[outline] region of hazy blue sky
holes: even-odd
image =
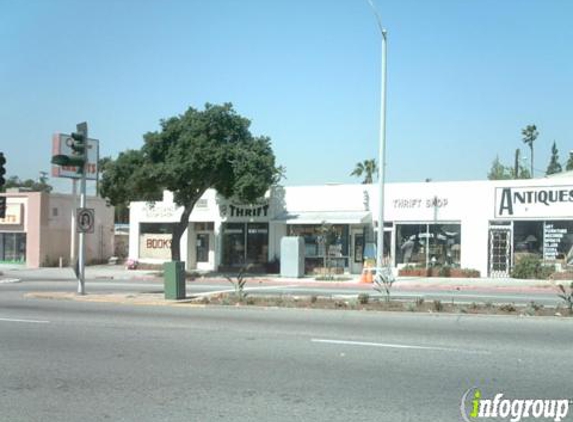
[[[184,112],[190,106],[201,108],[206,103],[232,102],[239,113],[251,119],[253,133],[270,136],[279,163],[287,167],[287,185],[359,181],[349,175],[357,161],[377,157],[380,92],[380,35],[367,0],[0,0],[0,149],[8,158],[8,174],[35,179],[40,170],[49,170],[52,132],[70,132],[79,121],[88,120],[91,136],[101,140],[101,154],[115,156],[124,149],[141,147],[143,133],[158,129],[159,120]],[[497,153],[504,162],[511,163],[515,149],[521,147],[525,156],[530,156],[521,140],[521,129],[528,124],[537,124],[540,134],[535,144],[535,166],[542,175],[547,166],[551,144],[555,139],[563,162],[573,145],[573,1],[563,0],[375,0],[388,33],[387,179],[391,181],[456,180],[484,179]],[[68,189],[69,181],[52,181],[60,188]]]

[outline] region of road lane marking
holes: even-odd
[[[32,320],[22,319],[4,318],[0,318],[0,322],[11,322],[24,323],[28,323],[45,324],[50,323],[50,321],[42,320]]]
[[[473,354],[491,354],[491,352],[485,351],[471,350],[451,348],[444,347],[411,345],[385,343],[367,342],[326,339],[311,339],[311,342],[318,343],[355,346],[401,349],[436,351],[440,351]]]
[[[0,284],[9,284],[20,283],[21,281],[21,279],[2,279],[4,280],[0,280]]]

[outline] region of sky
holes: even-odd
[[[115,156],[123,150],[141,148],[143,133],[158,130],[160,120],[183,113],[188,107],[203,108],[204,104],[231,102],[238,113],[250,119],[252,134],[270,136],[278,164],[286,166],[285,186],[361,182],[350,174],[357,162],[378,157],[381,84],[381,38],[374,14],[366,0],[0,0],[0,147],[7,159],[7,176],[36,179],[41,171],[50,171],[52,133],[70,133],[78,122],[88,121],[90,137],[100,140],[100,156]],[[483,180],[497,155],[504,164],[511,164],[517,147],[529,161],[530,153],[522,141],[521,129],[535,123],[540,133],[534,145],[536,176],[543,176],[548,164],[552,142],[556,142],[563,163],[573,147],[573,1],[563,0],[374,0],[388,34],[387,83],[386,181],[395,182]],[[60,191],[70,191],[70,180],[53,178],[49,181]]]

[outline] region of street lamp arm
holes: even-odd
[[[384,29],[382,25],[382,21],[379,13],[372,0],[368,0],[368,2],[376,18],[378,26],[384,40],[386,40],[386,33],[387,33],[386,29]]]

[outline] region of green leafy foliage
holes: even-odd
[[[30,179],[23,180],[16,176],[12,176],[6,179],[5,184],[0,191],[4,191],[6,189],[15,188],[19,188],[24,191],[35,192],[44,192],[48,193],[52,191],[53,187],[48,183],[48,179],[43,172],[37,181]]]
[[[511,277],[521,279],[548,279],[554,272],[553,266],[543,265],[541,259],[534,255],[527,255],[520,258],[516,263],[511,272]]]
[[[373,288],[378,292],[385,295],[385,301],[390,303],[391,290],[392,286],[395,281],[395,277],[393,276],[392,271],[390,267],[385,267],[377,271],[373,281],[374,281]]]
[[[245,291],[245,287],[247,280],[247,271],[253,266],[251,264],[244,266],[240,269],[235,279],[229,277],[225,277],[233,286],[235,290],[235,295],[237,299],[240,303],[246,299],[248,295]]]
[[[533,178],[534,174],[534,149],[533,145],[535,141],[539,135],[536,125],[527,125],[522,131],[522,139],[523,143],[529,146],[531,155],[530,160],[531,169],[530,173]]]
[[[565,287],[564,285],[558,284],[557,287],[559,291],[558,296],[560,298],[564,301],[566,306],[570,313],[573,309],[573,282],[571,282],[569,286]]]
[[[362,305],[365,305],[369,303],[370,298],[369,294],[365,293],[360,293],[357,298],[358,303]]]
[[[552,145],[551,151],[551,155],[550,160],[546,173],[548,175],[559,173],[563,170],[561,165],[559,161],[559,153],[556,144],[555,140]]]
[[[369,184],[373,183],[374,175],[378,175],[378,168],[375,159],[368,159],[361,162],[357,163],[355,168],[350,175],[353,176],[360,177],[364,176],[362,184]]]

